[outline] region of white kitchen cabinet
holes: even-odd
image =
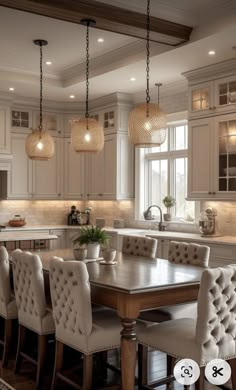
[[[236,113],[234,114],[230,114],[218,116],[211,118],[204,118],[190,121],[189,126],[189,157],[188,180],[188,199],[236,200]]]
[[[7,199],[32,199],[32,191],[33,165],[31,161],[26,154],[25,149],[25,145],[26,135],[22,134],[12,134],[11,143],[11,150],[13,157],[11,164],[11,169],[9,173],[8,182],[8,192]]]
[[[207,116],[212,116],[219,115],[223,113],[231,113],[235,111],[236,107],[236,75],[231,76],[222,77],[209,81],[199,83],[195,81],[193,86],[190,82],[188,100],[188,110],[190,119],[195,118]]]
[[[78,153],[73,150],[71,146],[71,142],[70,138],[65,138],[64,141],[64,195],[65,199],[74,199],[79,200],[85,198],[85,163],[86,156],[82,153]]]
[[[4,158],[11,153],[10,136],[10,111],[9,107],[4,106],[0,106],[0,130],[1,128],[0,135],[0,158],[2,157]]]
[[[62,126],[63,120],[61,115],[57,113],[43,111],[42,120],[42,125],[43,129],[48,131],[52,134],[51,135],[59,137],[62,133]],[[40,115],[39,111],[33,111],[33,128],[37,128],[39,127],[40,119]]]
[[[62,199],[62,165],[61,167],[63,156],[62,151],[62,147],[61,138],[54,138],[55,152],[53,158],[47,161],[33,161],[33,174],[32,193],[34,199]]]
[[[116,199],[116,162],[117,158],[116,141],[116,135],[108,135],[110,136],[105,136],[104,147],[101,152],[92,154],[87,157],[87,199]]]
[[[14,107],[11,111],[11,128],[12,132],[21,133],[29,133],[29,132],[32,127],[32,111],[27,109],[18,107]]]
[[[55,143],[55,155],[50,161],[33,161],[28,158],[25,151],[25,146],[26,134],[12,134],[12,151],[13,157],[8,183],[8,199],[61,199],[61,163],[60,159],[61,151],[61,140],[56,138],[54,139]]]
[[[53,249],[64,249],[66,246],[66,234],[64,229],[54,229],[49,231],[49,234],[52,234],[57,236],[57,239],[51,240],[50,244],[50,248]]]

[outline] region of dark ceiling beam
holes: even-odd
[[[53,18],[78,24],[82,18],[94,18],[96,21],[96,28],[144,39],[146,38],[146,15],[140,13],[91,0],[0,0],[0,5]],[[150,31],[151,29],[150,39],[153,41],[173,46],[183,43],[189,40],[192,29],[191,27],[154,17],[150,17]]]

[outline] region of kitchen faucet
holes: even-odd
[[[159,209],[160,213],[160,221],[158,225],[159,229],[159,231],[164,231],[166,227],[167,226],[163,225],[162,212],[161,208],[159,206],[155,205],[150,205],[152,206],[149,206],[147,210],[143,212],[144,218],[146,220],[150,220],[152,219],[150,209],[151,211],[151,208],[155,207]]]

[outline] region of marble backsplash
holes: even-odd
[[[4,201],[0,201],[0,224],[7,224],[8,221],[13,218],[15,214],[19,214],[24,217],[28,225],[62,225],[67,224],[67,215],[69,212],[72,205],[75,205],[79,211],[83,211],[87,207],[92,207],[91,216],[91,222],[95,224],[95,217],[105,218],[106,226],[112,226],[114,219],[134,220],[134,201],[58,201],[44,201],[38,200],[33,201],[29,200],[8,201]]]

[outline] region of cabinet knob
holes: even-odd
[[[62,196],[61,195],[61,193],[58,193],[58,197]]]
[[[211,195],[213,193],[209,191],[208,194]]]
[[[97,194],[100,196],[103,196],[103,194],[101,193]]]
[[[80,196],[83,196],[83,193],[81,193]]]
[[[89,195],[91,194],[87,194],[87,197],[91,196]]]
[[[212,192],[213,195],[216,195],[216,192]]]
[[[216,108],[216,106],[213,106],[214,111]]]

